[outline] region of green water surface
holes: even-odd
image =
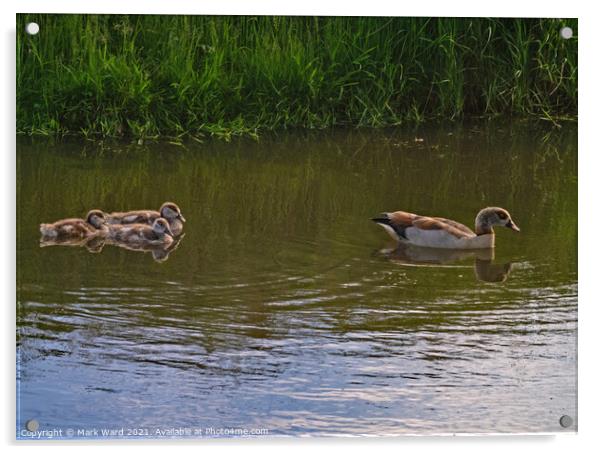
[[[221,429],[258,430],[264,435],[384,434],[474,432],[534,432],[576,430],[577,228],[577,129],[569,124],[555,130],[548,125],[494,123],[362,131],[290,132],[253,141],[137,145],[18,139],[17,437],[28,438],[24,422],[35,418],[42,429],[74,430],[74,437],[95,436],[93,429],[124,429],[125,436],[161,436],[157,430],[186,429],[185,436],[230,436]],[[89,210],[157,209],[166,200],[177,202],[186,218],[185,233],[175,248],[163,256],[106,245],[94,248],[58,246],[40,247],[38,224],[85,214]],[[522,233],[498,228],[495,255],[455,254],[396,249],[392,240],[368,218],[383,211],[402,210],[454,219],[472,227],[477,210],[490,204],[508,209]],[[572,416],[574,424],[566,430],[558,424],[562,415]]]

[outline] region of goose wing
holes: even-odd
[[[475,235],[468,227],[455,221],[443,218],[437,218],[417,215],[412,213],[399,211],[388,213],[384,213],[372,219],[375,222],[389,226],[401,237],[407,239],[406,230],[410,228],[415,228],[421,230],[441,230],[458,238],[469,238]]]
[[[447,219],[445,218],[435,217],[432,219],[442,222],[455,228],[463,232],[464,232],[470,236],[474,236],[475,234],[470,228],[465,225],[453,220]]]
[[[419,216],[413,222],[413,227],[423,230],[442,230],[458,238],[469,238],[474,236],[474,233],[467,227],[457,222],[441,218],[434,218],[423,216]]]
[[[159,212],[154,211],[150,210],[138,210],[140,211],[119,212],[115,212],[108,215],[107,219],[110,224],[152,224],[152,222],[160,216]]]

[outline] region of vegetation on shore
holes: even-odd
[[[435,119],[457,119],[467,116],[513,115],[558,120],[577,118],[577,20],[441,18],[183,16],[63,15],[19,14],[17,18],[17,132],[28,134],[76,134],[88,137],[173,138],[244,135],[285,128],[321,128],[335,126],[358,126],[379,127]],[[33,20],[40,25],[39,35],[26,35],[25,24]],[[575,36],[565,41],[559,33],[562,26],[571,26]]]

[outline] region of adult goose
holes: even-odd
[[[494,226],[503,226],[519,232],[519,228],[513,221],[508,211],[498,207],[487,207],[478,212],[475,221],[475,231],[460,223],[446,218],[423,216],[401,211],[383,213],[371,219],[385,229],[394,239],[400,242],[426,247],[452,249],[472,249],[491,248],[495,247],[495,241]]]

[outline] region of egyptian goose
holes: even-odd
[[[425,247],[453,249],[470,249],[491,248],[495,247],[495,236],[493,226],[505,226],[517,232],[521,231],[511,218],[510,214],[505,209],[497,207],[488,207],[481,210],[477,215],[475,221],[475,232],[461,223],[446,218],[422,216],[401,211],[380,214],[372,220],[381,226],[397,241]]]
[[[142,210],[123,212],[116,212],[107,214],[107,222],[110,224],[145,224],[152,225],[157,218],[165,218],[169,223],[170,228],[173,235],[181,235],[185,219],[182,215],[179,207],[175,203],[167,202],[161,206],[159,211],[149,210]]]
[[[40,231],[44,240],[49,239],[66,239],[85,238],[101,234],[105,234],[107,230],[106,225],[106,219],[104,213],[99,210],[91,210],[87,215],[85,219],[76,218],[64,219],[48,224],[44,223],[40,224]]]
[[[163,245],[167,246],[173,242],[173,234],[166,219],[161,218],[157,218],[151,226],[144,224],[129,224],[121,225],[119,224],[109,225],[108,238],[114,241],[124,243],[134,243],[148,245]]]

